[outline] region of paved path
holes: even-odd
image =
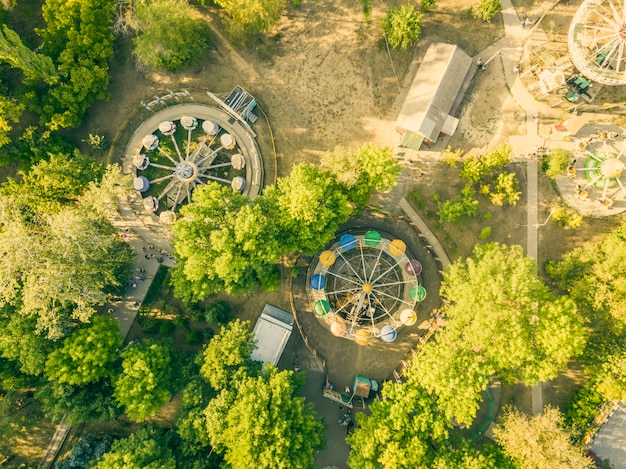
[[[542,115],[549,115],[555,112],[548,106],[535,100],[522,83],[515,69],[521,59],[522,47],[535,28],[523,28],[520,20],[510,0],[501,0],[502,9],[505,31],[505,38],[500,41],[500,45],[508,43],[508,47],[505,46],[498,51],[503,65],[507,84],[516,102],[526,112],[526,135],[520,136],[514,136],[509,139],[515,159],[526,157],[527,165],[527,218],[526,222],[527,236],[527,254],[536,259],[538,258],[538,230],[540,226],[538,222],[538,160],[529,156],[535,153],[538,146],[543,146],[544,140],[538,134],[538,126]],[[532,414],[536,415],[543,412],[543,403],[542,382],[531,389],[531,398]],[[551,10],[556,3],[546,6],[546,11]],[[481,55],[487,56],[484,50]]]
[[[65,415],[57,427],[55,432],[43,457],[38,466],[38,468],[47,469],[51,467],[56,457],[58,452],[65,441],[71,428],[71,425],[64,423]]]

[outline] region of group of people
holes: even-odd
[[[340,426],[348,427],[346,429],[347,435],[350,435],[352,432],[354,427],[354,423],[352,420],[351,413],[351,409],[348,409],[344,412],[343,406],[339,406],[340,412],[343,412],[343,416],[339,418],[338,422]]]

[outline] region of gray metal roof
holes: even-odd
[[[294,318],[292,314],[286,312],[272,305],[266,304],[260,317],[257,321],[253,331],[256,342],[256,347],[251,356],[252,359],[263,363],[263,365],[270,363],[276,366],[280,358],[293,329]]]
[[[467,76],[469,71],[473,64],[473,59],[455,45],[443,43],[434,43],[429,47],[415,76],[396,123],[397,128],[414,132],[432,141],[436,141]]]

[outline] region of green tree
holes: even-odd
[[[279,21],[281,12],[285,4],[285,0],[215,0],[215,3],[222,7],[228,16],[230,29],[234,34],[239,35],[266,33],[270,31]]]
[[[402,167],[393,155],[391,147],[381,147],[372,143],[362,145],[352,152],[342,147],[337,147],[331,152],[327,152],[321,156],[321,168],[335,175],[338,181],[348,189],[348,199],[360,209],[366,206],[373,190],[389,191],[396,185],[398,176]]]
[[[138,31],[133,41],[135,47],[134,54],[140,64],[153,69],[160,69],[177,70],[189,64],[195,58],[201,57],[207,48],[206,35],[206,28],[201,20],[196,18],[194,9],[184,0],[140,0],[133,3],[133,23]]]
[[[5,261],[0,269],[0,278],[4,279],[0,290],[0,304],[20,302],[20,314],[38,317],[38,330],[47,331],[49,338],[59,338],[65,336],[72,321],[87,322],[95,312],[95,307],[105,303],[109,288],[120,284],[120,273],[127,273],[128,266],[133,265],[129,247],[121,241],[107,220],[78,207],[65,209],[44,219],[45,223],[33,226],[22,220],[11,220],[0,230],[0,248]]]
[[[170,348],[167,344],[145,341],[141,344],[128,347],[120,354],[122,358],[122,372],[114,382],[114,395],[119,404],[125,407],[125,412],[131,420],[142,421],[156,413],[159,409],[170,397],[170,370],[171,356]]]
[[[63,338],[79,322],[87,322],[94,312],[96,306],[104,304],[107,294],[120,287],[122,279],[127,279],[133,264],[130,247],[119,238],[118,233],[104,216],[105,212],[98,203],[106,203],[107,189],[102,186],[111,183],[109,170],[99,184],[93,184],[102,170],[78,154],[73,157],[62,155],[55,155],[33,167],[31,171],[22,175],[22,181],[9,180],[0,190],[0,252],[4,258],[0,270],[0,306],[11,305],[18,314],[37,318],[36,332],[47,332],[49,338]]]
[[[3,357],[19,364],[19,369],[22,373],[35,376],[42,375],[48,354],[55,348],[55,343],[45,339],[42,335],[37,333],[37,318],[20,315],[12,308],[6,306],[0,310],[0,352]]]
[[[594,374],[595,387],[606,399],[616,401],[626,401],[626,350],[622,350],[621,352],[611,355],[601,364],[600,369]]]
[[[472,14],[475,18],[480,19],[486,22],[490,22],[497,13],[501,11],[501,7],[500,0],[480,0],[471,7]]]
[[[53,84],[59,79],[51,58],[44,55],[35,53],[23,44],[18,34],[5,25],[0,25],[0,61],[6,62],[12,67],[21,69],[28,80],[42,80],[49,84]]]
[[[417,43],[419,39],[422,27],[422,14],[416,9],[414,5],[407,4],[388,10],[385,17],[382,22],[382,26],[387,42],[392,49],[405,49]]]
[[[593,461],[584,455],[582,447],[574,446],[571,442],[569,432],[563,428],[563,418],[559,410],[548,406],[543,413],[531,418],[513,408],[508,409],[500,423],[493,431],[495,439],[504,449],[504,453],[520,463],[523,468],[544,469],[565,469],[578,468],[582,469],[594,467]]]
[[[356,414],[358,426],[347,440],[351,447],[348,463],[352,469],[362,469],[380,467],[391,467],[402,469],[429,467],[428,464],[434,456],[432,442],[442,443],[448,439],[449,421],[437,409],[437,402],[422,388],[416,383],[413,377],[409,377],[403,385],[387,381],[382,388],[383,400],[373,402],[370,406],[371,415],[360,413]]]
[[[237,319],[222,327],[220,333],[211,340],[203,352],[203,363],[200,370],[201,374],[215,390],[220,390],[234,384],[244,376],[254,372],[255,367],[250,357],[255,347],[254,337],[247,321],[243,322]]]
[[[599,242],[590,242],[565,254],[560,262],[552,262],[547,265],[547,271],[560,287],[567,291],[572,298],[579,304],[588,317],[595,318],[607,313],[622,327],[626,327],[626,284],[623,279],[626,278],[626,221]]]
[[[270,366],[264,375],[243,378],[236,383],[237,389],[223,389],[215,399],[211,400],[205,411],[207,429],[211,443],[218,453],[222,453],[228,466],[234,469],[248,468],[252,460],[258,468],[276,469],[297,468],[314,468],[315,452],[324,448],[324,423],[316,417],[311,403],[304,404],[304,399],[295,396],[302,383],[300,376],[291,371],[278,372],[275,368]]]
[[[61,153],[49,154],[47,159],[41,160],[27,171],[19,171],[20,179],[9,178],[0,188],[0,195],[14,199],[22,210],[36,213],[40,216],[57,213],[61,208],[71,203],[76,203],[92,182],[98,182],[104,174],[104,167],[75,150],[73,154]]]
[[[103,378],[110,376],[113,370],[113,365],[117,358],[116,351],[122,344],[122,337],[119,332],[119,324],[111,317],[93,316],[91,325],[78,330],[71,336],[65,340],[62,347],[51,354],[46,363],[46,375],[51,379],[72,385],[79,385],[97,381]]]
[[[205,456],[211,446],[207,429],[204,411],[210,400],[215,397],[215,392],[210,388],[205,380],[199,377],[194,377],[187,385],[183,391],[181,400],[182,404],[176,420],[176,432],[182,440],[181,449],[182,453],[186,458],[201,457]]]
[[[439,209],[438,213],[440,222],[454,222],[464,217],[474,217],[478,213],[479,203],[475,198],[475,192],[470,184],[466,184],[463,189],[460,195],[439,204]]]
[[[105,454],[95,465],[89,466],[95,469],[176,469],[176,461],[172,452],[162,431],[152,424],[140,429],[126,438],[117,440],[112,444],[111,451]]]
[[[542,168],[548,178],[554,179],[565,174],[566,169],[569,162],[572,157],[572,153],[570,151],[563,149],[552,149],[542,163]]]
[[[109,82],[108,63],[113,56],[113,36],[110,29],[114,13],[115,2],[111,0],[46,0],[42,7],[42,14],[47,25],[45,29],[38,31],[44,40],[43,51],[55,61],[59,77],[58,83],[54,84],[41,98],[41,123],[51,130],[78,126],[88,108],[94,100],[109,99],[107,91]]]
[[[342,187],[338,184],[334,175],[320,170],[309,164],[303,163],[293,167],[289,175],[278,180],[277,189],[269,188],[266,192],[266,196],[276,203],[276,214],[280,227],[287,234],[289,248],[285,252],[297,249],[307,252],[314,252],[329,241],[334,235],[340,224],[346,221],[352,213],[350,202]]]
[[[495,205],[501,206],[505,204],[516,205],[520,198],[521,194],[519,190],[519,182],[514,173],[501,173],[495,178],[493,191],[488,191],[488,193],[491,203]]]
[[[521,381],[529,385],[552,379],[566,366],[569,359],[581,353],[585,343],[586,333],[575,305],[570,299],[553,295],[538,276],[535,261],[524,255],[521,246],[509,247],[495,243],[476,247],[472,257],[457,261],[445,270],[440,295],[450,303],[443,311],[448,319],[445,330],[438,335],[437,342],[427,344],[414,365],[424,388],[438,396],[441,409],[451,418],[456,417],[459,422],[470,423],[475,414],[480,396],[492,374],[496,373],[504,383]]]
[[[12,123],[17,123],[25,107],[12,98],[0,95],[0,148],[11,142],[9,134],[12,129]]]
[[[266,205],[263,198],[258,198],[253,202],[228,187],[215,183],[210,183],[194,191],[194,202],[181,209],[182,218],[173,225],[174,238],[173,242],[179,263],[172,275],[172,282],[178,297],[189,303],[193,303],[205,298],[210,294],[225,290],[232,293],[249,293],[255,290],[276,261],[285,251],[282,241],[285,236],[280,233],[274,211]]]
[[[484,154],[479,157],[475,157],[471,158],[465,162],[463,167],[460,172],[461,178],[471,182],[478,182],[491,171],[497,168],[503,167],[511,162],[512,149],[510,145],[506,144],[503,144],[493,150]]]
[[[48,419],[56,421],[64,417],[67,424],[76,424],[95,421],[109,421],[115,419],[121,414],[121,410],[118,406],[113,396],[113,388],[106,379],[101,381],[80,386],[75,386],[55,381],[50,381],[38,387],[35,396]]]

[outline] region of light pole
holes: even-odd
[[[548,216],[544,222],[540,224],[531,224],[531,225],[515,223],[516,228],[517,227],[533,227],[538,228],[542,226],[545,226],[555,211],[555,208],[551,208],[550,212]]]

